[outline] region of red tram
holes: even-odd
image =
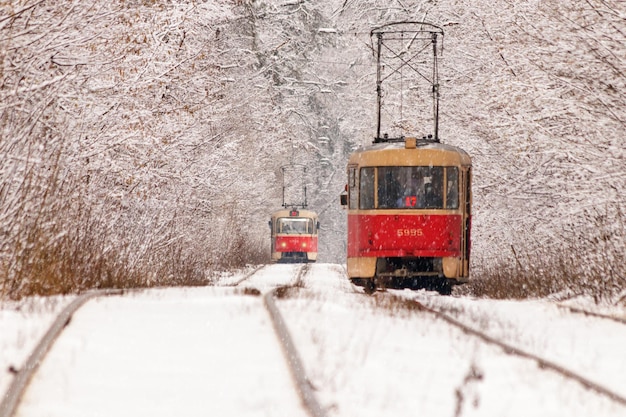
[[[378,287],[403,287],[435,289],[444,294],[451,293],[452,285],[466,282],[469,276],[471,208],[471,157],[462,149],[440,143],[438,135],[439,125],[439,101],[438,58],[442,52],[443,29],[430,23],[409,21],[388,23],[372,30],[370,36],[376,40],[377,78],[377,130],[374,142],[370,147],[353,153],[349,159],[347,193],[342,195],[342,204],[348,206],[347,268],[348,276],[353,283],[364,287],[366,292],[371,293]],[[408,129],[423,128],[424,113],[423,101],[412,102],[410,106],[403,105],[403,99],[410,96],[408,89],[427,89],[432,93],[434,134],[418,139],[404,134]],[[382,121],[392,132],[381,135]],[[426,59],[422,54],[428,51],[432,51],[432,59]],[[409,83],[405,70],[414,77]]]
[[[349,159],[347,193],[342,196],[342,204],[348,206],[347,269],[349,278],[356,285],[363,286],[369,294],[379,287],[393,287],[430,288],[449,295],[453,285],[467,282],[469,275],[471,208],[471,160],[468,154],[460,148],[442,144],[432,139],[399,138],[374,144],[368,148],[354,153]]]
[[[309,210],[292,208],[277,211],[272,214],[269,224],[271,231],[271,261],[280,263],[315,262],[317,259],[318,245],[318,233],[319,223],[317,214]]]

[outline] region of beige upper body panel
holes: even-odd
[[[404,143],[388,143],[384,144],[375,144],[368,148],[353,153],[349,160],[349,165],[368,166],[471,166],[471,158],[466,152],[459,148],[452,146],[439,143],[430,143],[407,149]]]

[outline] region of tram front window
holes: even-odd
[[[313,220],[306,218],[279,218],[278,221],[278,233],[289,234],[313,234]]]
[[[446,191],[447,195],[446,200],[446,208],[453,209],[457,209],[459,206],[459,171],[457,167],[446,167],[446,176],[447,180]]]
[[[391,208],[421,209],[444,208],[444,167],[412,166],[408,167],[378,167],[378,208],[386,209]]]

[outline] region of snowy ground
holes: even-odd
[[[233,287],[155,289],[89,301],[74,316],[36,374],[22,402],[17,416],[134,416],[141,415],[304,416],[261,297],[246,294]],[[277,302],[301,355],[311,383],[328,416],[589,416],[626,416],[626,407],[550,371],[540,369],[533,361],[514,357],[422,312],[375,304],[378,296],[370,297],[356,291],[346,280],[341,265],[317,264],[304,277],[304,285]],[[400,291],[400,296],[415,298],[428,306],[443,309],[449,314],[515,346],[547,358],[626,396],[626,360],[622,352],[626,342],[626,325],[572,313],[547,300],[519,302],[443,297],[427,292]],[[56,314],[72,299],[66,298],[28,300],[19,304],[5,303],[0,310],[0,392],[5,392],[12,378],[9,367],[19,368]],[[294,280],[298,265],[273,265],[238,286],[266,291]],[[224,285],[238,281],[244,274],[223,278]]]

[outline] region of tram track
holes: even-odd
[[[123,290],[108,290],[100,290],[90,291],[80,295],[61,311],[25,362],[23,366],[17,370],[16,375],[0,404],[0,417],[12,417],[15,413],[22,397],[30,381],[44,359],[47,353],[50,349],[65,327],[70,323],[72,316],[80,307],[90,300],[99,297],[123,294]]]
[[[572,313],[607,320],[612,321],[621,324],[626,325],[626,318],[622,317],[617,317],[612,315],[595,312],[589,311],[582,308],[564,305],[559,303],[557,306],[562,309],[566,310]]]
[[[276,304],[276,300],[285,296],[289,289],[300,287],[303,285],[303,279],[310,270],[310,264],[303,264],[298,270],[293,283],[277,287],[266,293],[263,297],[264,305],[269,314],[278,340],[281,346],[284,356],[303,406],[307,412],[312,417],[323,417],[326,415],[323,409],[320,405],[312,389],[312,385],[307,376],[299,353],[282,315]],[[238,286],[246,282],[267,265],[263,265],[250,272],[230,286]]]
[[[312,385],[307,376],[299,353],[282,315],[276,304],[276,300],[285,296],[289,289],[300,287],[303,285],[303,278],[310,270],[310,264],[303,264],[297,271],[294,281],[290,284],[277,287],[266,293],[263,297],[264,306],[270,317],[279,343],[303,406],[307,412],[312,417],[325,417],[325,413],[323,409],[320,405],[312,389]],[[263,265],[256,268],[237,281],[228,285],[237,287],[243,284],[268,265]],[[252,290],[246,287],[246,292],[250,293]]]
[[[306,410],[313,417],[324,417],[325,413],[318,401],[312,389],[312,385],[307,376],[299,353],[293,341],[293,339],[277,306],[275,301],[277,297],[284,293],[286,289],[296,287],[301,285],[303,276],[309,271],[309,265],[305,264],[299,271],[294,284],[289,286],[277,288],[267,293],[264,297],[264,304],[270,315],[278,339],[281,344],[284,354],[302,402]]]
[[[256,267],[247,273],[241,278],[231,283],[225,284],[221,286],[230,287],[236,287],[253,276],[255,274],[264,268],[268,266],[268,265],[263,264]]]
[[[397,298],[397,302],[406,303],[406,307],[429,314],[439,319],[460,330],[467,335],[477,338],[487,344],[498,347],[506,354],[533,361],[542,369],[554,372],[569,380],[575,381],[582,386],[587,389],[605,397],[621,405],[626,406],[626,397],[614,391],[609,388],[586,377],[577,372],[538,355],[518,347],[499,338],[490,335],[449,315],[438,309],[427,305],[411,297],[401,295],[386,293],[381,293],[376,296]],[[581,309],[575,313],[594,315]],[[601,315],[602,318],[609,319],[615,319],[615,318]],[[624,323],[622,320],[617,321]]]
[[[289,284],[278,286],[262,294],[259,290],[245,286],[247,281],[268,265],[260,266],[249,272],[234,283],[223,285],[227,287],[239,287],[244,289],[243,294],[261,296],[264,309],[268,312],[276,338],[279,344],[296,392],[299,398],[304,411],[311,417],[325,417],[325,412],[317,400],[311,384],[307,376],[299,353],[275,300],[285,297],[289,290],[303,285],[303,278],[309,271],[309,264],[304,264],[295,271],[294,279]],[[15,376],[0,404],[0,417],[12,417],[16,414],[21,401],[34,375],[50,350],[63,331],[70,323],[73,315],[88,301],[98,297],[124,294],[124,290],[97,290],[82,294],[77,297],[61,311],[55,319],[21,368],[15,372]]]

